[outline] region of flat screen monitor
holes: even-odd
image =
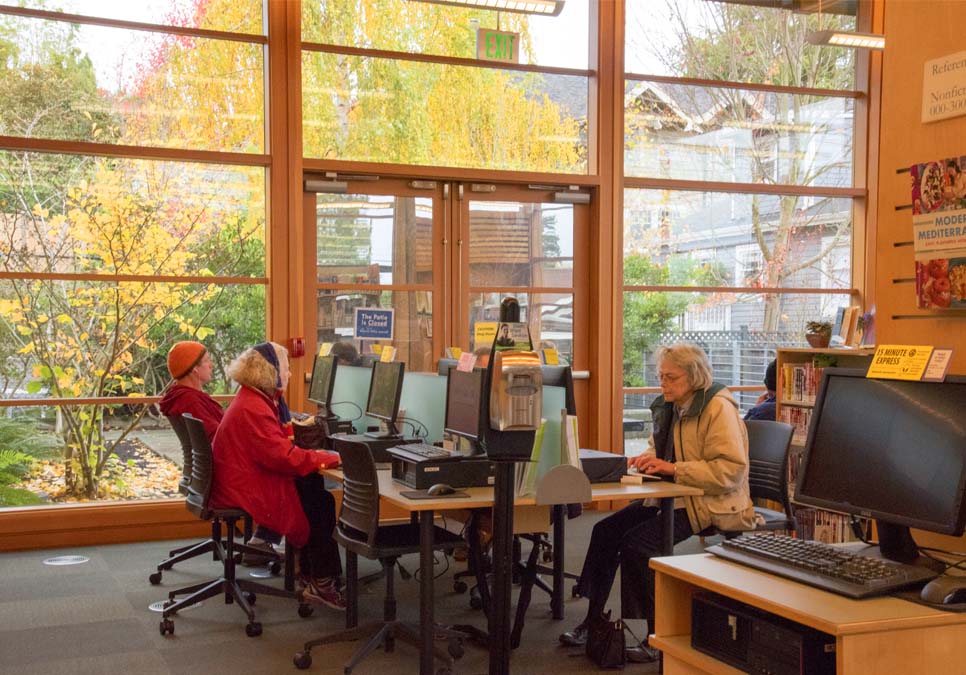
[[[399,436],[395,423],[399,407],[405,366],[404,362],[384,362],[378,361],[373,364],[366,409],[366,415],[384,421],[387,428],[387,432],[374,432],[365,434],[377,438],[394,438]]]
[[[466,372],[451,368],[448,374],[444,426],[444,431],[475,443],[479,442],[482,432],[481,426],[484,418],[486,369],[478,368]],[[479,447],[474,446],[474,452]]]
[[[322,414],[327,417],[333,417],[330,407],[338,363],[338,358],[332,354],[325,356],[316,356],[309,391],[308,400],[320,406]]]
[[[867,379],[861,370],[826,368],[813,412],[794,501],[834,511],[876,519],[881,555],[904,563],[917,560],[918,550],[908,531],[910,527],[951,535],[962,534],[966,517],[966,414],[966,378],[951,376],[944,382],[933,382]]]

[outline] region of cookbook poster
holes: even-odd
[[[966,309],[966,155],[959,157],[916,164],[911,167],[911,186],[913,210],[914,253],[916,269],[917,307],[923,309]]]

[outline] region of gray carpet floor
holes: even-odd
[[[320,606],[309,619],[298,618],[294,601],[260,595],[255,610],[265,632],[258,638],[248,638],[244,629],[247,620],[239,608],[215,597],[175,617],[176,634],[163,638],[159,633],[160,614],[149,610],[150,604],[166,598],[167,591],[217,576],[219,567],[208,558],[195,558],[164,573],[162,586],[150,586],[148,576],[171,548],[190,542],[151,542],[133,544],[19,552],[0,554],[0,673],[145,675],[179,673],[296,673],[292,658],[304,641],[343,628],[345,615]],[[571,583],[567,584],[565,621],[551,620],[548,595],[535,588],[521,647],[512,653],[511,668],[514,673],[552,673],[556,675],[598,672],[580,649],[560,647],[557,636],[580,621],[586,610],[586,600],[570,598]],[[436,619],[448,623],[470,623],[485,629],[483,613],[469,608],[468,595],[453,592],[452,575],[465,565],[451,560],[436,567]],[[375,652],[352,672],[360,674],[418,673],[418,653],[408,645],[398,643],[394,653]],[[591,512],[568,523],[567,570],[579,571],[592,526],[601,515]],[[359,643],[345,643],[313,649],[313,665],[306,673],[342,674],[343,665]],[[418,616],[418,585],[414,580],[402,581],[397,577],[398,618],[415,621]],[[464,657],[455,663],[454,674],[479,674],[488,672],[488,652],[468,642]],[[360,623],[381,619],[383,582],[368,585],[360,598]],[[43,561],[51,556],[76,555],[89,556],[88,563],[69,566],[46,566]],[[655,665],[628,664],[629,673],[658,673]],[[701,546],[695,537],[677,548],[677,552],[697,552]],[[360,575],[378,570],[377,564],[360,558]],[[419,565],[416,555],[402,558],[403,566],[412,571]],[[609,605],[619,613],[619,588],[615,586]],[[247,575],[249,570],[239,566],[239,576]]]

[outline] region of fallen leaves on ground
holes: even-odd
[[[106,469],[100,481],[100,495],[98,500],[67,495],[64,477],[65,471],[63,460],[39,460],[28,478],[14,486],[26,489],[36,494],[46,501],[63,503],[74,502],[80,503],[102,500],[133,500],[175,497],[179,495],[177,487],[181,477],[181,468],[169,460],[153,451],[137,439],[117,444],[115,451],[119,458],[118,462]],[[127,463],[133,459],[133,466]]]

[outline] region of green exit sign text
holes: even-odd
[[[519,34],[488,29],[481,28],[477,30],[477,56],[479,60],[519,63]]]

